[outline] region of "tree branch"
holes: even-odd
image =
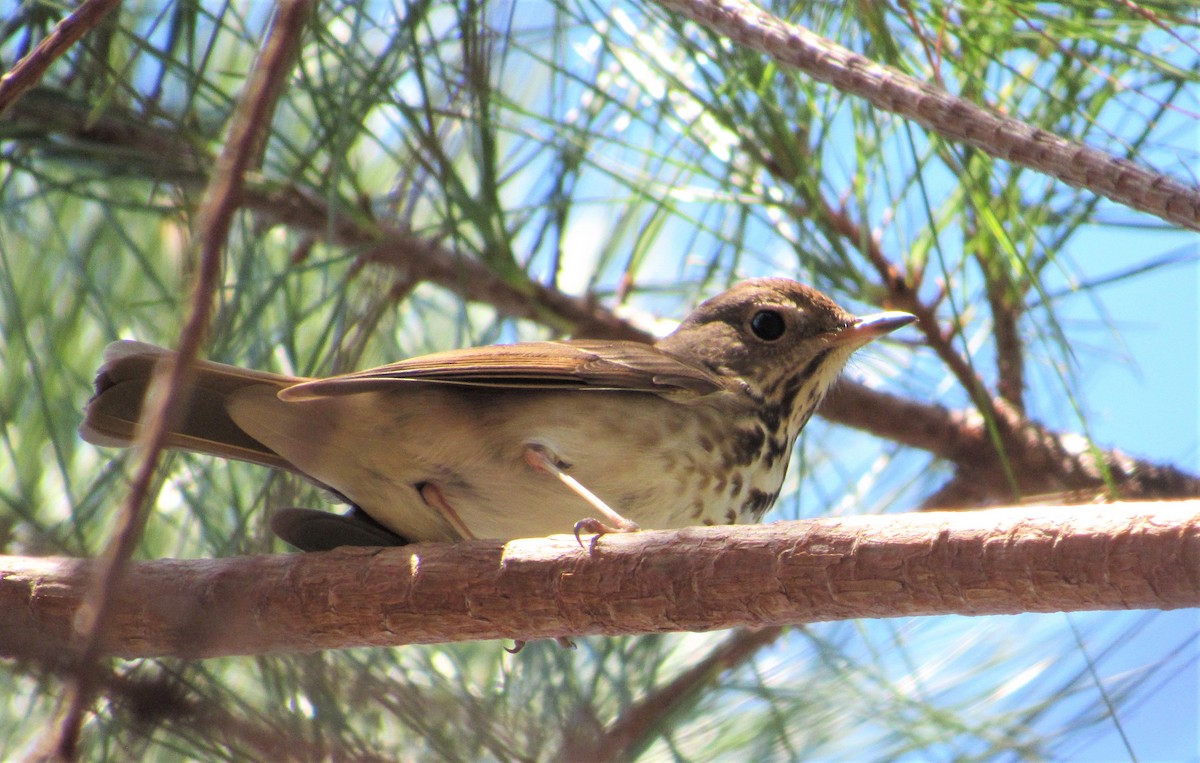
[[[788,23],[743,0],[657,0],[661,6],[693,20],[739,44],[764,53],[842,91],[863,98],[876,107],[913,120],[949,140],[964,142],[998,158],[1029,167],[1077,187],[1081,187],[1187,228],[1200,229],[1200,189],[1099,150],[1067,140],[1045,130],[978,105],[894,69],[879,64],[795,24]]]
[[[132,563],[114,593],[114,609],[102,650],[123,657],[174,656],[189,658],[487,639],[526,639],[697,630],[804,623],[860,617],[889,617],[956,613],[970,615],[1200,606],[1200,501],[1077,507],[1049,507],[824,519],[759,526],[709,527],[603,536],[590,555],[569,536],[501,542],[475,541],[384,549],[350,548],[324,553]],[[97,565],[92,560],[0,557],[0,654],[50,660],[61,654]]]
[[[868,430],[883,438],[924,450],[955,465],[956,478],[924,503],[924,508],[963,508],[1001,504],[1023,497],[1052,493],[1082,491],[1129,500],[1192,498],[1200,496],[1200,478],[1174,466],[1156,464],[1133,458],[1115,449],[1094,451],[1087,439],[1078,434],[1054,432],[1026,418],[999,398],[993,408],[1009,471],[1005,470],[982,415],[975,411],[957,411],[856,385],[849,395],[844,382],[833,389],[818,412],[835,422],[847,417],[870,420]],[[1015,487],[1009,480],[1009,472],[1016,481]],[[1014,486],[1021,495],[1013,495]]]
[[[761,650],[775,643],[785,630],[780,625],[754,630],[743,629],[734,633],[702,659],[665,684],[623,709],[618,717],[599,733],[589,737],[587,725],[581,725],[566,735],[563,748],[553,759],[564,761],[625,761],[637,759],[648,744],[665,732],[673,718],[684,715],[684,709],[697,701],[703,693],[717,683],[722,674],[749,661]]]
[[[144,406],[145,429],[138,439],[141,450],[132,484],[83,607],[73,621],[75,634],[72,644],[64,645],[78,662],[75,679],[69,686],[62,718],[56,729],[46,737],[44,756],[71,761],[77,757],[78,740],[84,717],[95,693],[95,663],[101,652],[100,642],[113,611],[113,595],[144,527],[146,506],[153,497],[159,457],[189,394],[193,364],[203,344],[221,271],[222,255],[234,215],[240,204],[247,170],[255,164],[262,149],[282,83],[294,60],[297,42],[311,10],[310,2],[292,2],[281,6],[268,35],[262,54],[256,61],[231,121],[227,140],[215,166],[198,215],[196,256],[197,266],[192,287],[191,304],[173,360],[157,380]]]
[[[51,65],[84,35],[102,22],[107,15],[119,5],[119,0],[86,0],[78,8],[60,22],[50,34],[31,52],[15,64],[11,70],[0,77],[0,115],[18,101],[23,94],[37,84]]]

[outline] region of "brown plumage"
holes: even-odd
[[[409,540],[452,540],[465,537],[510,538],[570,531],[577,521],[596,513],[581,492],[554,474],[568,475],[629,521],[648,528],[758,520],[777,496],[795,438],[855,348],[912,320],[906,313],[887,313],[857,320],[814,289],[785,279],[758,279],[742,283],[699,306],[674,333],[654,345],[580,340],[491,346],[438,353],[326,379],[303,379],[208,362],[199,362],[190,410],[170,439],[170,446],[294,471],[341,495],[391,532]],[[169,351],[130,341],[109,346],[80,434],[95,444],[125,446],[133,440],[142,397],[155,366]],[[299,545],[328,547],[337,539]]]

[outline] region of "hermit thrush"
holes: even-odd
[[[889,312],[857,319],[814,289],[783,278],[748,280],[701,304],[674,332],[655,344],[581,340],[524,343],[457,350],[414,358],[378,368],[324,379],[304,379],[207,362],[199,362],[189,409],[169,446],[295,471],[357,507],[347,519],[324,512],[285,510],[274,523],[277,533],[302,548],[481,538],[506,539],[570,531],[572,527],[628,529],[758,521],[777,498],[795,439],[855,349],[914,320],[910,314]],[[128,446],[136,435],[142,399],[156,365],[170,352],[133,341],[109,346],[80,434],[95,444]]]

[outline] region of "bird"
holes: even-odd
[[[506,540],[572,531],[602,532],[759,522],[780,492],[795,440],[856,349],[915,320],[912,314],[890,311],[857,318],[813,287],[779,277],[745,280],[700,304],[672,333],[654,343],[578,339],[493,345],[440,352],[328,378],[304,378],[198,360],[188,405],[166,446],[296,472],[351,506],[346,514],[303,508],[281,508],[271,520],[274,533],[301,550],[320,551],[343,545],[392,545],[480,538]],[[142,402],[154,374],[173,352],[127,339],[109,344],[79,431],[85,442],[127,448],[137,440]]]

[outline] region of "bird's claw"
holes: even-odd
[[[636,523],[618,516],[622,521],[614,526],[608,525],[595,518],[586,518],[578,521],[574,526],[574,535],[581,548],[594,553],[596,541],[603,535],[611,533],[637,532],[640,528]],[[584,532],[593,535],[589,546],[585,545],[581,537]]]
[[[512,648],[505,647],[505,651],[514,655],[522,651],[528,642],[522,639],[515,639]],[[568,637],[561,636],[555,638],[556,643],[562,648],[571,649],[576,649],[575,643]]]

